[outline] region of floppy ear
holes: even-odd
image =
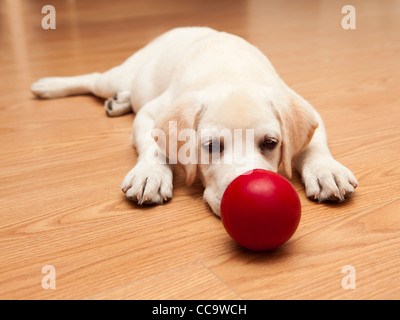
[[[155,128],[163,131],[165,135],[165,139],[156,139],[157,143],[168,159],[170,164],[178,164],[183,165],[186,177],[186,184],[191,185],[195,180],[197,173],[197,165],[198,161],[197,148],[197,125],[200,114],[202,110],[202,106],[195,97],[186,95],[181,97],[177,100],[161,114],[156,121]]]
[[[296,156],[308,145],[315,131],[318,126],[318,122],[314,114],[314,110],[310,104],[292,90],[288,88],[288,96],[285,103],[280,102],[276,105],[276,109],[281,125],[282,136],[281,153],[281,162],[285,173],[290,179],[292,175],[292,159]]]

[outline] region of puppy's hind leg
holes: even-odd
[[[122,67],[116,67],[104,73],[95,73],[69,77],[49,77],[40,79],[31,85],[31,90],[37,97],[46,99],[63,97],[71,95],[86,94],[90,93],[102,98],[107,99],[104,106],[107,116],[119,116],[128,113],[132,111],[130,95],[130,91],[126,90],[130,82],[123,71]]]
[[[107,115],[111,117],[120,116],[127,113],[132,112],[131,102],[130,97],[130,92],[127,90],[123,91],[118,91],[113,97],[106,100],[105,103],[104,107]]]
[[[31,86],[31,90],[37,97],[42,98],[57,98],[72,95],[82,94],[93,93],[95,84],[101,76],[100,72],[82,75],[69,77],[50,77],[42,78],[35,82]]]
[[[118,92],[126,91],[129,87],[135,74],[134,70],[124,63],[103,73],[94,73],[68,77],[48,77],[40,79],[31,85],[31,90],[37,97],[44,98],[57,98],[71,95],[86,94],[90,93],[102,98],[107,99],[114,96]],[[124,93],[122,99],[126,101],[126,93]]]

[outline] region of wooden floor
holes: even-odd
[[[50,1],[56,9],[56,30],[44,30],[41,26],[43,1],[3,0],[0,5],[0,299],[363,299],[400,299],[400,285],[400,4],[398,0],[328,1],[255,1],[185,1],[171,0],[145,1],[115,0],[100,5],[98,1]],[[270,253],[252,253],[241,248],[230,239],[220,222],[203,203],[201,184],[185,188],[182,174],[176,173],[174,199],[165,205],[141,208],[126,200],[118,185],[136,161],[136,153],[128,143],[133,114],[118,118],[106,118],[101,100],[88,95],[52,100],[35,100],[29,90],[30,83],[43,76],[65,76],[106,70],[118,64],[153,38],[170,28],[188,25],[205,25],[240,35],[260,48],[270,59],[284,80],[317,108],[325,120],[332,154],[354,172],[360,183],[353,197],[343,204],[318,204],[307,199],[299,177],[295,176],[292,181],[300,196],[303,208],[301,224],[294,237],[284,246]],[[347,4],[356,6],[357,30],[343,30],[341,8]],[[42,289],[42,266],[53,265],[56,271],[56,289]],[[356,272],[356,288],[345,290],[342,286],[342,267],[352,265]]]

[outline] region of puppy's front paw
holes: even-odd
[[[172,183],[173,177],[171,168],[166,164],[151,164],[143,162],[139,162],[125,177],[121,185],[121,187],[127,198],[140,204],[160,204],[172,198],[172,190],[173,188]]]
[[[304,166],[302,173],[302,179],[305,185],[307,196],[320,202],[327,201],[344,201],[346,196],[350,194],[354,191],[358,184],[356,179],[351,171],[331,157],[321,157],[321,159],[314,159]]]

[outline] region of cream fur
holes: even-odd
[[[210,206],[215,214],[219,215],[221,197],[226,187],[236,176],[250,169],[259,168],[277,171],[280,164],[289,178],[292,172],[292,160],[302,176],[308,196],[322,201],[336,199],[343,201],[345,195],[352,193],[357,185],[357,181],[351,171],[333,159],[328,147],[324,126],[321,118],[312,106],[292,90],[282,81],[269,61],[258,49],[239,37],[207,28],[189,27],[174,29],[162,35],[129,58],[122,64],[102,74],[96,73],[72,77],[43,78],[32,84],[31,89],[37,96],[44,98],[55,98],[73,94],[92,93],[106,99],[105,110],[109,116],[118,116],[133,110],[136,114],[131,140],[139,154],[138,162],[126,176],[121,186],[127,197],[139,203],[162,203],[172,197],[172,172],[170,164],[162,162],[159,157],[161,144],[177,138],[166,135],[166,141],[155,141],[152,135],[153,129],[159,128],[166,132],[170,121],[176,121],[178,130],[186,128],[194,130],[195,139],[190,140],[190,147],[200,153],[204,149],[199,132],[225,129],[233,135],[235,131],[251,129],[254,134],[252,154],[236,155],[227,143],[220,155],[222,160],[232,156],[236,156],[234,163],[206,164],[184,163],[187,184],[192,184],[197,174],[205,186],[204,199]],[[272,150],[261,150],[260,143],[270,138],[277,144]],[[250,143],[242,137],[241,143],[244,149]],[[179,141],[178,149],[184,144]],[[171,157],[166,149],[167,157]]]

